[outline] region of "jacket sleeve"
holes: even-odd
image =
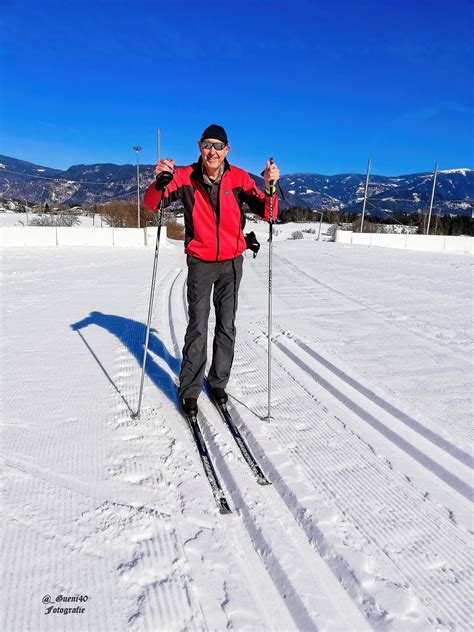
[[[258,189],[255,182],[248,173],[245,173],[244,180],[241,193],[243,201],[247,203],[251,212],[259,216],[266,221],[269,221],[270,211],[270,197]],[[278,212],[278,198],[275,192],[272,197],[273,198],[272,217],[273,221],[277,218]]]
[[[170,182],[165,191],[165,195],[163,203],[163,207],[165,208],[180,198],[180,171],[179,168],[175,170],[173,180]],[[148,188],[144,197],[144,205],[147,210],[152,211],[157,211],[163,192],[162,190],[157,190],[155,186],[155,181],[153,181]]]

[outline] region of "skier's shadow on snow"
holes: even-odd
[[[130,405],[80,331],[92,325],[101,327],[114,335],[133,356],[140,367],[142,366],[146,333],[146,325],[140,322],[115,315],[92,311],[89,316],[78,322],[71,325],[72,329],[78,333],[110,382],[122,399],[131,413],[133,412]],[[180,367],[180,360],[169,352],[164,344],[159,338],[155,329],[151,328],[149,340],[145,372],[150,379],[174,404],[178,405],[176,384],[171,375],[158,365],[153,356],[157,356],[164,360],[174,375],[178,375]]]

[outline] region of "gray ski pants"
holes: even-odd
[[[202,388],[207,359],[207,339],[211,292],[214,287],[213,298],[216,321],[214,336],[212,361],[208,376],[209,386],[225,388],[229,379],[233,361],[236,330],[235,319],[238,301],[238,291],[242,276],[243,260],[242,255],[234,259],[221,262],[207,262],[187,255],[188,270],[187,293],[189,320],[183,350],[183,357],[179,379],[179,398],[198,398]]]

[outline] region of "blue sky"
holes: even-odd
[[[179,165],[192,162],[197,155],[196,140],[210,122],[226,126],[231,144],[230,161],[251,171],[261,171],[268,155],[274,155],[283,173],[308,172],[327,174],[365,171],[368,157],[372,159],[372,173],[393,175],[432,170],[437,160],[441,168],[474,167],[473,2],[464,0],[448,3],[436,0],[362,1],[303,1],[281,2],[146,0],[77,0],[32,2],[15,0],[2,6],[2,90],[1,153],[59,169],[82,163],[135,163],[133,145],[142,145],[141,162],[152,163],[156,158],[156,128],[161,127],[162,156],[174,157]]]

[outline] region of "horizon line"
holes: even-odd
[[[93,166],[114,165],[120,167],[129,166],[136,169],[136,163],[122,163],[106,162],[84,163],[75,163],[66,168],[51,167],[43,164],[36,163],[4,154],[0,154],[0,157],[11,159],[41,168],[46,168],[62,172],[64,173],[73,167],[88,166]],[[326,174],[318,172],[299,171],[280,175],[280,178],[302,175],[313,175],[325,177],[334,177],[346,175],[348,176],[355,175],[365,176],[367,172],[344,171],[333,174]],[[405,176],[418,175],[433,174],[435,170],[429,170],[425,171],[418,171],[406,173],[399,173],[395,175],[382,175],[372,172],[369,177],[380,177],[393,178]],[[474,168],[464,167],[458,167],[454,168],[438,169],[438,173],[443,173],[469,171],[474,171]],[[140,163],[140,168],[153,168],[157,163]],[[23,176],[27,175],[20,172],[13,172]],[[48,179],[52,179],[46,176],[36,176]],[[260,177],[260,174],[252,174]],[[181,167],[186,165],[175,165]],[[0,174],[3,168],[0,167]]]

